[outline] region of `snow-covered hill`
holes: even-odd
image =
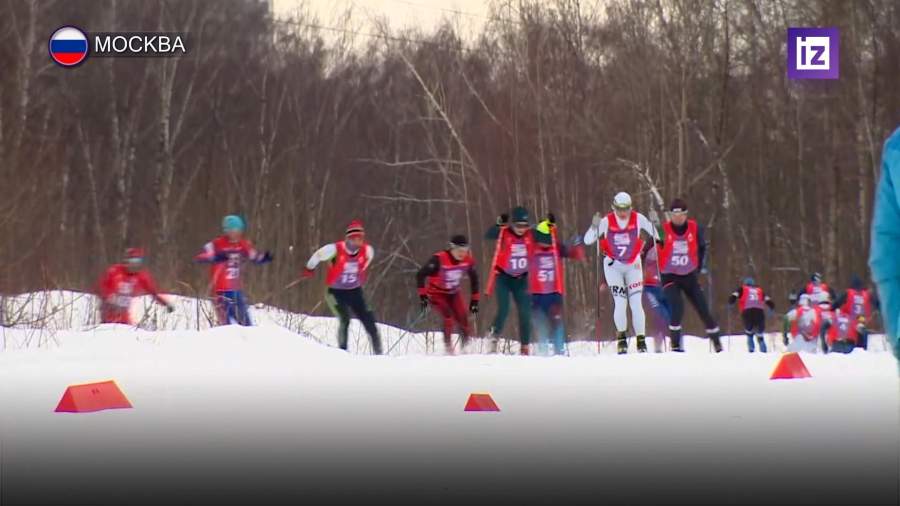
[[[188,494],[205,502],[257,503],[264,494],[342,502],[364,497],[367,502],[521,502],[563,502],[574,498],[612,503],[781,503],[793,493],[802,493],[808,504],[870,504],[896,493],[898,429],[900,425],[897,364],[878,341],[870,352],[802,356],[813,378],[777,382],[768,379],[779,354],[747,354],[737,337],[726,354],[710,354],[705,341],[688,337],[688,353],[615,356],[610,349],[597,354],[596,343],[575,343],[572,357],[526,357],[503,355],[423,356],[426,337],[383,325],[382,330],[396,357],[343,352],[332,347],[335,324],[330,318],[293,316],[293,327],[274,309],[254,310],[259,327],[195,328],[190,316],[191,301],[178,299],[186,311],[154,317],[160,332],[92,323],[82,307],[68,316],[75,330],[2,329],[8,345],[0,354],[0,484],[9,503],[32,498],[56,502],[174,502]],[[114,379],[135,408],[78,415],[52,412],[67,385]],[[489,392],[500,406],[501,413],[465,413],[462,408],[471,392]],[[365,351],[364,336],[355,350]]]

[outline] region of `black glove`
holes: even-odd
[[[477,300],[471,300],[469,306],[469,312],[473,314],[477,314],[479,311],[479,301]]]
[[[508,223],[509,221],[509,215],[504,213],[499,216],[497,220],[497,225],[503,225]]]
[[[172,313],[176,310],[175,309],[174,305],[170,304],[168,304],[167,303],[166,308],[167,313]]]
[[[789,344],[789,339],[787,333],[783,334],[783,344],[786,346],[790,345]]]
[[[420,295],[420,305],[422,310],[426,310],[428,308],[429,302],[429,297],[426,295]]]
[[[259,264],[264,264],[272,262],[273,258],[272,254],[268,251],[265,251],[261,257],[257,259],[256,263]]]

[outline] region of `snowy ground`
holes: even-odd
[[[813,379],[769,381],[778,354],[747,354],[737,336],[726,354],[709,354],[706,341],[689,337],[687,353],[617,356],[590,343],[575,344],[572,357],[525,357],[497,355],[424,356],[426,336],[381,327],[396,356],[382,357],[345,353],[332,347],[334,327],[332,319],[286,315],[273,309],[256,310],[257,327],[196,328],[196,308],[189,299],[177,303],[188,310],[154,321],[156,332],[90,322],[84,305],[57,327],[77,330],[3,329],[0,357],[0,505],[28,502],[182,502],[187,497],[203,502],[263,503],[307,499],[336,502],[480,502],[735,503],[854,504],[897,504],[900,407],[897,364],[877,338],[870,351],[841,355],[802,355]],[[53,413],[66,385],[115,379],[135,408],[86,414]],[[462,408],[471,392],[490,392],[501,413],[465,413]]]

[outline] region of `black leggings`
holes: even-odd
[[[374,315],[368,306],[364,298],[362,288],[342,289],[329,288],[325,298],[331,310],[339,319],[338,342],[340,348],[346,350],[348,346],[348,331],[351,310],[360,321],[371,339],[373,352],[379,356],[382,352],[381,340],[377,329]]]
[[[684,313],[683,293],[694,307],[706,327],[707,334],[715,334],[719,332],[718,326],[708,307],[706,299],[695,272],[686,275],[666,274],[662,275],[664,294],[670,309],[670,330],[680,331]]]
[[[758,335],[762,335],[765,331],[765,313],[763,309],[759,308],[750,308],[744,310],[741,314],[745,331],[746,334],[751,335],[755,334]]]

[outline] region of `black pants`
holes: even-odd
[[[708,307],[704,293],[697,277],[696,271],[686,275],[666,274],[662,275],[664,294],[670,308],[670,331],[677,332],[681,331],[684,309],[683,294],[691,303],[704,323],[708,335],[716,335],[720,332],[718,326]]]
[[[762,335],[765,331],[765,313],[763,309],[759,308],[750,308],[744,310],[741,314],[745,333],[749,335]]]
[[[348,330],[351,311],[361,322],[370,338],[374,354],[381,355],[382,347],[375,321],[375,317],[365,301],[362,288],[342,289],[329,288],[325,299],[332,311],[339,319],[338,342],[340,348],[346,350],[348,346]]]

